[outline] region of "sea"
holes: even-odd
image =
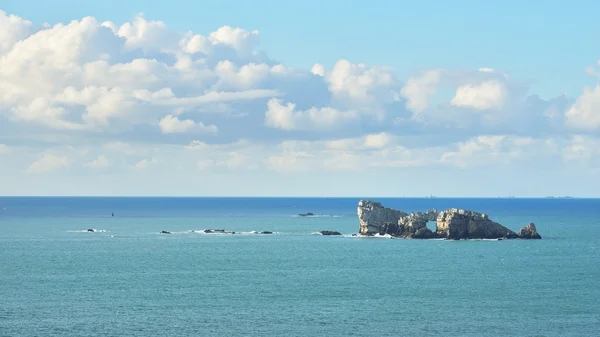
[[[600,199],[520,199],[370,198],[386,206],[412,212],[455,207],[478,211],[516,231],[534,221],[543,240],[425,240],[382,237],[358,237],[357,198],[136,198],[4,197],[0,199],[0,336],[379,336],[600,336]],[[223,229],[237,234],[206,234],[203,229]],[[323,230],[339,231],[343,236],[324,236],[318,233]],[[309,211],[315,216],[298,216]]]

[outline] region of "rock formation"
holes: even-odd
[[[360,224],[360,228],[359,233],[365,235],[372,235],[380,232],[380,228],[386,224],[397,224],[400,218],[408,215],[407,213],[389,208],[385,208],[380,203],[367,200],[360,200],[358,206],[358,216]]]
[[[382,235],[387,234],[398,237],[417,238],[432,238],[436,235],[428,228],[426,226],[428,221],[435,221],[438,214],[436,210],[430,210],[424,213],[420,212],[413,213],[400,217],[396,223],[390,222],[385,222],[381,227],[380,225],[378,234]]]
[[[541,239],[541,235],[537,233],[536,227],[534,223],[529,223],[529,224],[521,229],[519,233],[519,237],[525,239]]]
[[[467,210],[452,208],[440,213],[437,218],[436,227],[436,232],[438,237],[452,239],[483,239],[512,238],[516,233],[496,222],[490,220],[486,214],[476,212]]]
[[[506,238],[541,239],[533,222],[521,229],[518,234],[498,223],[493,221],[485,214],[463,209],[452,208],[439,213],[434,209],[423,213],[419,212],[408,214],[398,210],[383,207],[380,203],[367,200],[361,200],[358,205],[359,233],[363,235],[388,234],[395,237],[428,239],[433,238],[460,239],[495,239]],[[436,232],[432,231],[425,226],[431,221],[436,221]]]

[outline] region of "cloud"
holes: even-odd
[[[118,141],[114,141],[116,142],[111,142],[103,145],[102,148],[107,149],[105,150],[117,152],[122,154],[131,155],[135,154],[136,152],[135,148],[134,148],[129,144],[124,142]]]
[[[323,65],[319,64],[316,64],[312,67],[311,72],[312,74],[320,76],[325,76],[325,68]]]
[[[334,108],[327,107],[323,108],[317,108],[313,107],[305,111],[298,111],[295,104],[291,103],[284,104],[281,100],[275,99],[271,99],[267,104],[268,107],[265,118],[265,126],[287,130],[300,130],[323,129],[339,127],[348,122],[355,120],[359,115],[354,111],[340,111]]]
[[[177,117],[172,115],[167,115],[160,120],[159,125],[162,132],[166,134],[173,133],[201,132],[212,133],[216,133],[219,129],[214,125],[205,125],[200,122],[196,122],[190,119],[181,120]]]
[[[156,177],[169,172],[187,182],[229,174],[249,179],[265,173],[272,179],[290,174],[318,176],[338,172],[361,172],[362,177],[388,174],[389,178],[433,170],[467,170],[520,168],[524,166],[541,169],[555,165],[568,169],[594,170],[598,167],[597,134],[600,124],[600,86],[585,89],[579,98],[561,94],[545,99],[531,92],[528,83],[495,67],[476,67],[461,69],[434,68],[408,72],[409,68],[399,69],[342,58],[328,65],[315,58],[310,69],[296,69],[259,49],[261,33],[253,27],[222,26],[206,32],[178,32],[164,22],[139,15],[124,23],[102,22],[90,16],[67,22],[41,26],[0,10],[0,134],[1,172],[6,176],[54,171],[66,181],[74,181],[78,170],[90,175],[90,168],[111,168],[102,172],[118,181],[133,182],[139,176]],[[596,68],[586,70],[597,76]],[[233,184],[228,191],[237,191]]]
[[[148,168],[152,165],[157,163],[157,161],[155,158],[152,158],[148,159],[142,159],[137,162],[133,165],[133,168],[139,170],[144,170]]]
[[[455,96],[451,101],[451,104],[458,107],[463,107],[472,108],[478,110],[485,110],[489,109],[500,108],[506,99],[506,90],[500,82],[494,80],[489,81],[476,85],[464,85],[457,88]]]
[[[565,114],[566,120],[569,126],[577,129],[586,130],[597,130],[600,126],[600,85],[598,85],[594,88],[585,88],[582,94],[574,103]]]
[[[409,110],[419,113],[424,111],[428,107],[430,98],[436,92],[437,86],[440,80],[441,74],[440,70],[430,70],[417,77],[413,77],[409,78],[406,84],[401,91],[402,96],[407,99],[406,106]]]
[[[17,16],[8,14],[0,10],[0,55],[5,53],[12,49],[16,43],[23,39],[32,33],[34,28],[32,22],[23,19]]]
[[[386,133],[369,134],[362,137],[313,141],[287,141],[280,143],[277,147],[277,153],[268,156],[263,162],[266,168],[277,172],[322,170],[331,171],[341,170],[358,172],[370,170],[376,168],[394,168],[426,166],[437,160],[439,149],[433,148],[408,149],[400,145],[397,138]]]
[[[145,20],[141,15],[119,27],[110,22],[100,23],[90,17],[37,30],[21,28],[28,25],[12,16],[8,17],[2,12],[1,25],[12,27],[2,37],[2,47],[0,57],[0,104],[13,120],[63,130],[99,130],[110,131],[151,123],[154,115],[164,114],[164,108],[193,110],[212,103],[261,99],[280,95],[275,89],[253,88],[245,91],[238,88],[219,89],[220,84],[245,78],[246,87],[253,86],[253,68],[263,69],[263,64],[241,66],[233,78],[219,66],[212,67],[199,57],[196,50],[181,50],[179,45],[188,37],[170,30],[162,22]],[[209,58],[220,58],[219,53],[230,52],[239,56],[252,58],[258,32],[247,32],[238,28],[222,27],[207,38]]]
[[[105,156],[101,155],[95,159],[91,161],[84,164],[86,166],[92,168],[106,168],[110,166],[108,159]]]
[[[573,162],[595,168],[600,168],[600,139],[584,135],[573,135],[570,139],[562,148],[562,159],[567,162]]]
[[[44,154],[41,158],[32,163],[27,170],[28,173],[33,174],[39,174],[51,172],[59,170],[68,166],[72,163],[69,158],[65,156],[59,156],[51,154]]]

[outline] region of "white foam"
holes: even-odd
[[[252,231],[248,232],[239,232],[239,234],[246,235],[271,235],[280,234],[280,232],[270,231],[268,231],[272,233],[261,233],[265,231]]]
[[[345,216],[343,215],[336,215],[320,214],[308,215],[302,216],[298,214],[294,215],[292,215],[292,217],[305,218],[340,218]]]
[[[365,235],[357,233],[353,233],[355,234],[346,234],[342,235],[345,237],[358,238],[366,238],[385,239],[396,239],[396,237],[392,236],[393,235],[387,234],[381,235],[377,233],[373,235]]]

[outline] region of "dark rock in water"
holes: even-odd
[[[223,229],[206,229],[202,232],[209,234],[214,234],[218,233],[223,234],[235,234],[235,232],[233,231],[227,231]]]
[[[87,232],[95,232],[95,230],[93,229],[87,229]]]
[[[400,229],[398,223],[390,222],[384,222],[382,226],[380,228],[379,226],[379,230],[378,235],[383,235],[388,234],[393,236],[397,236]]]
[[[163,231],[160,232],[160,234],[171,234],[171,232],[163,230]]]
[[[425,227],[423,228],[417,229],[413,235],[412,233],[412,238],[425,239],[437,238],[438,237],[437,234],[430,230],[429,228]]]
[[[525,239],[541,239],[541,235],[537,233],[536,227],[534,223],[529,223],[529,224],[521,229],[519,233],[519,237]]]
[[[273,232],[269,231],[263,231],[259,232],[259,234],[273,234]]]
[[[306,213],[301,213],[298,215],[304,217],[309,216],[314,216],[314,214],[310,212]]]
[[[323,235],[341,235],[341,233],[336,231],[321,231],[319,232]]]

